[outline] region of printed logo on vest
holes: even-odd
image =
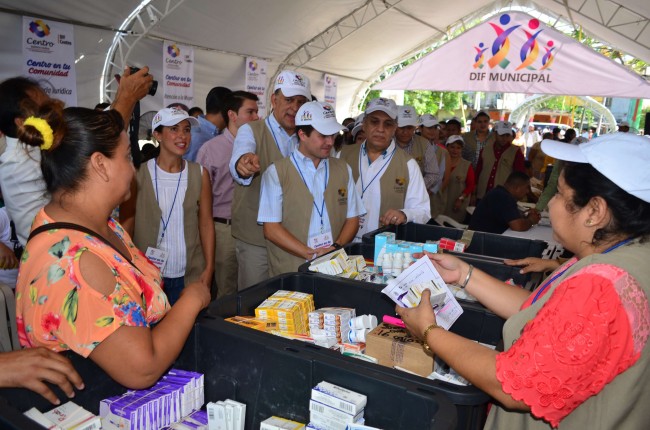
[[[345,205],[347,202],[347,188],[339,188],[338,191],[338,196],[339,196],[338,200],[338,204],[341,205]]]
[[[401,194],[404,194],[406,190],[405,183],[406,185],[406,178],[400,177],[399,177],[395,179],[395,182],[394,191]]]

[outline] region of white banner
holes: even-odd
[[[516,12],[509,12],[496,15],[462,34],[426,56],[391,76],[373,88],[378,89],[402,89],[415,90],[495,92],[645,98],[650,98],[650,85],[645,79],[581,43],[549,27],[527,14]]]
[[[254,57],[247,57],[246,61],[245,82],[245,90],[259,96],[258,107],[259,109],[258,114],[260,118],[265,118],[267,114],[266,98],[267,78],[267,61],[265,60]]]
[[[46,93],[50,96],[61,100],[68,106],[77,106],[77,98],[73,26],[69,24],[63,24],[58,22],[23,16],[23,65],[22,69],[24,75],[37,81]]]
[[[194,51],[192,47],[177,44],[170,41],[164,41],[163,46],[163,100],[164,106],[174,103],[181,103],[190,108],[194,105],[193,101],[194,59]]]
[[[332,105],[333,108],[336,108],[337,89],[337,85],[338,77],[333,75],[325,74],[324,79],[324,101]]]

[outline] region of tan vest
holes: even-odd
[[[429,141],[423,137],[418,135],[414,135],[412,141],[410,151],[411,149],[410,155],[406,149],[402,148],[396,143],[397,148],[401,149],[415,159],[419,166],[422,173],[424,174],[425,153],[427,149],[430,145]]]
[[[483,162],[480,176],[477,181],[477,198],[483,198],[487,191],[486,190],[490,174],[495,162],[497,162],[494,152],[494,143],[490,143],[483,149],[482,156]],[[504,185],[507,178],[513,170],[513,166],[517,151],[519,151],[519,148],[511,144],[502,154],[498,162],[494,182],[494,187],[500,185]]]
[[[312,213],[315,209],[313,196],[305,184],[290,158],[288,157],[274,163],[276,168],[283,195],[282,225],[295,237],[302,243],[307,244],[309,227]],[[335,242],[347,219],[348,185],[349,179],[346,162],[335,158],[329,158],[329,175],[324,197],[331,228],[332,237]],[[291,254],[267,240],[267,244],[270,276],[274,276],[284,273],[297,271],[299,266],[305,263],[305,259]],[[316,202],[319,206],[322,201],[319,197]]]
[[[461,137],[463,138],[464,144],[462,154],[462,158],[472,162],[474,169],[478,162],[478,155],[476,154],[478,143],[477,136],[475,131],[471,131],[462,134]],[[495,133],[490,131],[485,141],[485,146],[491,143],[493,144],[495,141]]]
[[[560,422],[559,429],[592,430],[628,430],[647,429],[650,425],[650,342],[647,342],[638,360],[634,365],[617,376],[596,395],[589,398]],[[641,244],[637,242],[620,248],[606,254],[595,254],[582,259],[571,267],[550,286],[548,291],[531,306],[509,318],[504,326],[504,344],[508,349],[519,336],[525,325],[534,318],[542,307],[550,298],[554,290],[561,281],[589,264],[604,263],[620,267],[629,273],[640,285],[648,298],[650,294],[650,243]],[[532,417],[528,412],[508,412],[494,404],[484,429],[514,429],[531,430],[552,428],[547,422]]]
[[[404,151],[400,150],[396,150],[389,164],[386,168],[380,180],[381,197],[380,210],[380,216],[384,214],[388,209],[400,209],[404,208],[405,199],[408,188],[410,178],[407,164],[411,157]],[[340,157],[350,165],[355,183],[359,180],[359,162],[361,150],[361,144],[350,145],[344,146]]]
[[[235,238],[247,243],[259,246],[266,246],[262,226],[257,223],[261,182],[261,176],[271,163],[283,158],[271,132],[266,125],[264,119],[248,123],[252,129],[256,145],[256,153],[259,157],[260,171],[254,175],[252,181],[249,186],[244,186],[235,182],[235,186],[232,205],[232,234]]]
[[[466,209],[469,202],[469,196],[462,201],[459,211],[455,211],[453,210],[455,202],[465,189],[468,169],[471,164],[468,160],[461,159],[456,167],[451,173],[451,175],[447,189],[445,191],[445,200],[446,204],[443,213],[448,216],[461,223],[463,222],[467,214]]]
[[[184,234],[186,249],[185,285],[198,280],[206,265],[199,234],[199,205],[202,181],[200,165],[187,161],[188,165],[188,186],[183,200]],[[136,174],[137,192],[135,222],[133,242],[142,252],[146,253],[148,247],[156,247],[158,238],[162,213],[157,201],[151,176],[147,165],[143,164]]]

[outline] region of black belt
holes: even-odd
[[[214,222],[220,223],[222,224],[231,225],[231,219],[227,219],[218,217],[213,217]]]

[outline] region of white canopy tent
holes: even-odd
[[[560,27],[582,27],[586,33],[644,61],[650,62],[650,4],[645,0],[630,0],[625,3],[607,0],[532,0],[528,1],[458,0],[451,2],[420,0],[332,0],[317,2],[306,0],[240,1],[178,0],[101,0],[43,2],[38,0],[0,0],[0,33],[2,37],[4,60],[0,66],[0,80],[21,73],[21,15],[58,20],[74,24],[78,99],[79,106],[92,106],[114,90],[110,77],[125,64],[149,65],[154,75],[159,78],[162,72],[161,49],[164,39],[195,47],[195,102],[201,107],[209,88],[219,85],[242,89],[244,83],[245,56],[268,59],[269,80],[281,68],[299,69],[311,77],[313,94],[322,100],[324,90],[323,75],[327,73],[338,76],[337,114],[340,119],[351,114],[368,89],[385,70],[431,45],[446,40],[460,31],[468,29],[494,14],[506,11],[523,11]],[[142,111],[157,109],[162,105],[162,95],[144,99]]]

